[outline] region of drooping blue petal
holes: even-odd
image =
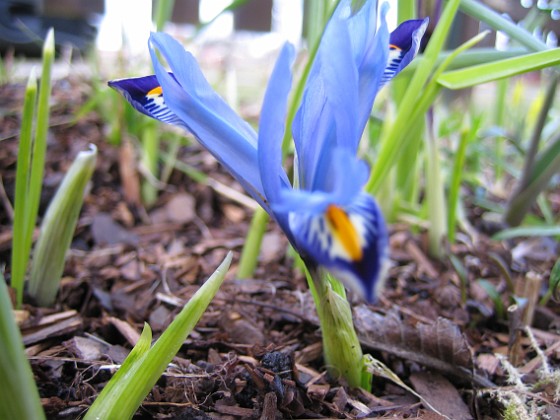
[[[163,96],[160,85],[155,75],[142,77],[109,81],[108,85],[121,93],[136,110],[148,116],[169,124],[181,126],[186,128],[182,120],[177,117],[166,105]]]
[[[232,110],[212,88],[204,77],[194,57],[169,35],[161,33],[153,33],[150,38],[150,51],[157,79],[161,86],[166,104],[177,117],[181,119],[186,127],[211,154],[228,169],[237,180],[265,209],[270,209],[265,201],[258,164],[257,147],[257,136],[254,130]],[[156,53],[157,49],[173,71],[173,77],[165,70]]]
[[[264,98],[259,125],[258,142],[258,154],[260,175],[265,197],[268,203],[272,206],[280,201],[281,190],[291,188],[282,165],[282,142],[285,130],[288,97],[292,81],[291,66],[294,62],[295,53],[293,46],[285,43],[280,53],[269,81]],[[273,215],[292,241],[287,215],[282,213]]]
[[[389,57],[381,83],[381,86],[385,84],[409,64],[416,55],[420,47],[420,43],[428,24],[429,18],[405,21],[400,25],[391,33],[389,42],[390,52]]]
[[[327,269],[340,280],[350,289],[356,291],[372,303],[375,299],[377,291],[382,283],[384,267],[388,251],[388,235],[382,214],[377,204],[371,196],[362,192],[355,199],[351,204],[345,207],[329,206],[322,214],[307,214],[294,212],[290,214],[290,225],[295,236],[298,249],[304,258]]]

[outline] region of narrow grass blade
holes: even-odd
[[[547,49],[547,45],[533,36],[526,30],[522,27],[491,9],[478,0],[461,0],[461,10],[465,13],[487,24],[494,29],[505,33],[520,44],[532,51],[542,51]]]
[[[90,151],[80,152],[70,168],[52,201],[49,206],[42,223],[40,235],[34,250],[29,287],[29,293],[40,306],[49,306],[54,302],[63,270],[66,253],[70,245],[82,205],[85,188],[91,177],[95,168],[97,150],[95,146],[90,145]]]
[[[504,217],[505,222],[510,226],[518,226],[521,222],[539,194],[545,189],[553,175],[560,170],[560,136],[556,136],[556,139],[550,141],[550,146],[542,152],[537,160],[537,155],[544,127],[550,113],[551,108],[553,104],[557,86],[560,76],[554,75],[549,85],[544,102],[540,108],[537,120],[534,126],[533,131],[528,149],[526,153],[522,175],[507,207]]]
[[[417,19],[417,2],[406,0],[400,0],[397,5],[397,9],[398,21],[400,23],[410,19]]]
[[[438,58],[448,34],[459,5],[460,0],[449,0],[446,5],[441,18],[431,38],[424,55],[420,58],[420,62],[412,78],[409,86],[403,98],[392,128],[384,139],[366,188],[368,192],[376,193],[403,151],[409,146],[408,142],[409,138],[403,129],[411,125],[411,122],[416,120],[410,116],[416,114],[416,118],[420,118],[433,102],[437,94],[436,87],[432,93],[423,92],[427,101],[425,108],[419,109],[418,101],[424,90],[425,85],[435,67]]]
[[[524,188],[513,196],[509,203],[504,216],[504,220],[511,226],[516,226],[521,223],[540,193],[545,189],[554,175],[560,171],[560,135],[558,135],[551,146],[545,150],[535,164],[534,169],[529,182]]]
[[[476,65],[499,61],[525,55],[527,54],[527,50],[520,48],[514,48],[504,51],[497,50],[493,48],[480,48],[465,51],[458,55],[448,66],[448,70],[455,70]],[[417,68],[421,60],[422,55],[419,55],[416,59],[411,62],[399,75],[405,75],[413,73]],[[440,65],[453,52],[447,51],[443,51],[439,55],[436,61],[436,65]]]
[[[86,414],[85,419],[130,419],[143,401],[180,348],[186,338],[192,330],[217,292],[223,281],[232,259],[231,251],[214,273],[189,301],[153,346],[148,350],[151,333],[148,327],[144,329],[140,340],[123,364],[120,371],[109,382]]]
[[[560,64],[560,48],[555,48],[550,50],[534,53],[499,61],[470,67],[464,69],[446,72],[438,78],[438,83],[449,89],[461,89],[513,76],[532,71],[539,70],[546,67],[555,66]]]
[[[266,231],[269,219],[268,213],[260,207],[255,210],[242,252],[240,259],[237,276],[242,279],[252,277],[258,261],[262,239]]]
[[[428,119],[428,127],[427,139],[425,144],[426,150],[426,184],[425,188],[426,192],[426,199],[428,211],[428,219],[430,223],[430,227],[428,231],[429,249],[430,256],[440,259],[444,256],[445,249],[442,245],[442,241],[446,234],[447,225],[446,218],[445,189],[440,160],[440,152],[433,126],[433,113],[430,111]]]
[[[0,419],[44,419],[45,415],[41,405],[38,391],[34,380],[32,371],[26,356],[20,332],[14,321],[8,290],[3,276],[0,270],[0,388],[2,392],[0,399]]]
[[[158,121],[154,120],[146,120],[146,124],[142,132],[142,159],[141,163],[142,167],[146,172],[147,177],[144,178],[142,185],[142,199],[147,206],[152,206],[157,199],[157,188],[153,181],[157,180],[157,175],[158,157],[160,145],[160,140],[158,130]]]
[[[504,320],[506,317],[506,311],[503,304],[500,293],[497,290],[494,285],[487,280],[483,279],[478,279],[477,282],[486,292],[494,304],[494,308],[496,315],[499,320]]]
[[[508,112],[508,108],[506,106],[506,100],[508,89],[510,84],[508,79],[502,79],[496,82],[496,87],[495,104],[494,119],[495,125],[503,129],[506,125],[505,124],[506,112]],[[495,140],[495,153],[498,158],[494,166],[495,178],[497,182],[501,181],[504,171],[505,141],[506,140],[504,136],[497,136]]]
[[[460,190],[466,155],[467,145],[471,143],[476,137],[479,128],[482,121],[481,117],[475,119],[470,129],[466,130],[461,134],[453,165],[448,197],[448,211],[447,215],[448,231],[448,239],[450,243],[454,243],[455,239],[457,219],[457,209],[459,201]]]
[[[540,299],[539,305],[544,306],[548,303],[549,299],[552,298],[557,302],[560,302],[560,259],[558,259],[552,269],[549,278],[549,286],[547,291],[541,300]]]
[[[31,160],[31,151],[33,131],[33,124],[35,111],[37,91],[37,82],[34,69],[32,70],[26,89],[23,109],[21,130],[17,161],[15,202],[11,264],[11,286],[16,290],[16,303],[18,307],[22,304],[23,297],[24,279],[29,258],[31,246],[31,242],[26,242],[26,210],[28,206],[29,175],[29,171]]]
[[[506,229],[500,232],[492,237],[493,240],[503,240],[515,238],[520,237],[528,237],[551,236],[560,236],[560,226],[556,225],[557,226],[541,226],[519,227],[514,228]]]
[[[176,0],[157,0],[156,5],[154,12],[154,22],[156,26],[156,31],[163,31],[165,25],[171,18],[175,1]]]

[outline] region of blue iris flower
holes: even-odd
[[[255,200],[274,218],[311,270],[320,267],[327,269],[347,286],[373,302],[381,279],[388,246],[388,234],[380,209],[373,198],[362,190],[369,174],[368,165],[357,157],[358,146],[377,93],[382,86],[406,66],[415,56],[427,24],[427,20],[413,20],[405,22],[389,35],[385,20],[387,4],[381,8],[381,24],[377,27],[377,1],[367,0],[360,10],[352,11],[351,0],[342,0],[327,25],[307,81],[302,101],[293,124],[292,134],[295,144],[294,186],[290,184],[282,165],[282,140],[284,135],[288,95],[292,84],[291,68],[295,53],[291,44],[285,44],[280,53],[270,79],[264,99],[258,133],[234,112],[212,88],[204,77],[194,57],[172,38],[164,33],[153,33],[148,43],[156,75],[112,81],[108,84],[119,91],[139,111],[151,117],[186,129],[226,168]],[[171,72],[167,71],[158,58],[156,51],[168,62]]]

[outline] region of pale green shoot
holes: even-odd
[[[42,187],[49,121],[49,102],[51,91],[51,71],[55,53],[54,33],[52,29],[47,34],[43,48],[43,54],[41,80],[37,108],[35,139],[31,143],[36,91],[36,82],[33,74],[30,78],[26,92],[24,108],[24,119],[22,123],[22,144],[18,153],[18,165],[23,164],[23,169],[17,171],[16,201],[14,227],[14,240],[15,246],[12,247],[12,284],[16,291],[16,306],[20,306],[23,299],[23,285],[33,237],[39,206]]]
[[[34,70],[32,69],[26,89],[23,110],[21,130],[16,173],[16,185],[13,228],[11,279],[11,285],[15,289],[17,306],[21,305],[23,298],[23,292],[25,275],[30,253],[31,243],[26,241],[26,228],[28,221],[27,213],[28,207],[25,203],[28,201],[29,179],[29,170],[31,162],[31,153],[33,129],[37,90],[37,82]]]
[[[202,285],[156,342],[150,347],[152,335],[150,327],[146,324],[138,342],[118,371],[104,388],[86,414],[85,419],[130,419],[143,401],[179,350],[217,292],[223,281],[232,259],[231,251],[221,264],[208,280]]]
[[[269,219],[268,213],[259,206],[255,211],[246,237],[244,246],[241,255],[238,268],[237,276],[242,279],[246,278],[250,278],[253,274],[257,264],[262,240],[266,230]]]
[[[83,201],[85,190],[95,168],[97,149],[94,145],[90,145],[90,149],[79,153],[63,180],[51,202],[43,220],[39,237],[34,250],[29,287],[29,293],[40,306],[51,306],[55,299],[64,267],[66,253],[70,245],[75,229]]]

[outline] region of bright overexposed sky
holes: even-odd
[[[152,0],[105,0],[105,13],[100,28],[97,43],[98,48],[103,51],[117,51],[123,47],[123,40],[130,51],[134,53],[145,51],[149,34],[152,29],[151,15],[152,5]],[[303,13],[303,0],[274,0],[273,19],[273,31],[279,35],[283,40],[288,40],[296,45],[300,42]],[[224,12],[205,32],[205,37],[212,38],[226,38],[233,33],[233,14]],[[210,20],[231,3],[231,0],[200,0],[200,20],[204,22]],[[390,27],[394,27],[396,20],[396,7],[391,7],[388,18]],[[389,3],[395,3],[395,0],[390,0]]]

